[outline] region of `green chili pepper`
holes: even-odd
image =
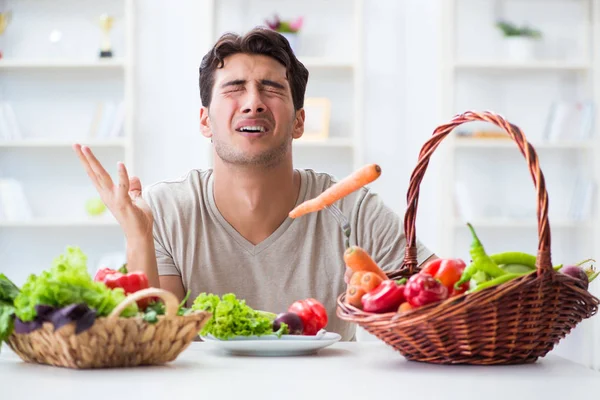
[[[511,280],[531,273],[531,272],[527,273],[515,273],[505,274],[488,281],[482,283],[478,285],[473,289],[470,290],[466,293],[472,293],[491,287],[504,283]]]
[[[493,278],[506,274],[506,272],[499,267],[490,257],[486,252],[484,248],[476,234],[474,229],[470,223],[467,224],[471,232],[473,239],[470,250],[470,254],[472,258],[472,262],[463,272],[459,281],[455,283],[455,288],[457,288],[464,283],[470,280],[474,273],[479,270],[483,271]]]
[[[529,267],[533,269],[536,267],[536,256],[527,253],[521,252],[511,251],[513,252],[504,252],[491,255],[490,254],[490,258],[498,265],[507,264],[518,264]]]

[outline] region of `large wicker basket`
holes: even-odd
[[[46,322],[43,327],[28,334],[12,334],[8,340],[9,347],[22,359],[27,362],[79,369],[127,367],[162,364],[175,360],[178,355],[188,347],[211,316],[207,311],[196,311],[184,316],[177,316],[178,302],[176,297],[170,292],[156,288],[150,288],[133,293],[115,308],[109,316],[97,319],[91,328],[76,335],[74,324],[68,324],[55,331],[51,323]],[[164,301],[166,308],[165,316],[159,316],[156,323],[148,323],[139,317],[123,318],[119,316],[129,304],[142,298],[156,295]]]
[[[575,284],[573,279],[553,270],[551,260],[551,238],[548,217],[548,195],[536,152],[518,127],[509,123],[502,117],[490,112],[477,113],[469,111],[455,117],[447,124],[438,127],[421,149],[417,165],[410,179],[404,223],[407,245],[403,263],[399,270],[389,274],[389,278],[408,277],[418,272],[415,241],[416,237],[415,223],[420,185],[431,156],[441,141],[456,127],[469,121],[487,121],[503,128],[515,142],[526,160],[537,191],[537,213],[539,241],[537,259],[537,271],[504,284],[477,292],[455,297],[402,314],[396,313],[376,314],[364,312],[345,303],[345,293],[338,297],[337,315],[342,319],[356,323],[401,353],[406,359],[439,364],[477,364],[482,365],[531,363],[544,356],[581,321],[594,315],[597,311],[599,300]]]

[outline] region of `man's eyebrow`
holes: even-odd
[[[246,80],[238,79],[234,80],[232,80],[224,83],[219,87],[224,88],[230,86],[237,86],[244,85],[246,82]]]
[[[269,86],[280,89],[285,89],[285,86],[278,82],[277,82],[270,80],[264,79],[260,81],[262,85],[267,86]]]

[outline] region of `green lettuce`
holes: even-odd
[[[246,304],[245,300],[237,299],[235,295],[231,293],[225,294],[221,298],[214,294],[201,293],[195,300],[192,306],[192,310],[200,310],[212,313],[212,317],[205,325],[199,334],[205,336],[209,334],[219,339],[228,339],[237,336],[260,336],[274,333],[272,327],[275,314],[254,310]],[[287,327],[284,323],[281,329],[275,333],[279,336],[285,333]]]
[[[14,300],[14,304],[16,316],[25,322],[34,320],[36,316],[35,306],[40,304],[58,307],[62,307],[77,303],[86,303],[90,308],[95,309],[98,317],[107,315],[121,302],[125,299],[125,292],[122,288],[112,289],[108,288],[104,283],[94,281],[87,269],[87,257],[79,248],[68,246],[65,252],[54,260],[50,269],[42,272],[39,276],[30,275]],[[123,312],[122,316],[134,316],[138,310],[135,302]]]

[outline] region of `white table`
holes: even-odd
[[[313,356],[291,357],[234,357],[215,352],[202,343],[196,341],[174,362],[164,366],[98,370],[74,370],[24,363],[4,345],[0,357],[0,399],[70,399],[83,400],[154,399],[207,400],[224,399],[244,400],[251,399],[303,400],[336,399],[384,400],[393,399],[417,400],[430,399],[503,399],[592,399],[600,397],[600,373],[556,356],[549,356],[531,365],[482,367],[474,366],[442,366],[407,361],[391,348],[381,342],[337,343]]]

